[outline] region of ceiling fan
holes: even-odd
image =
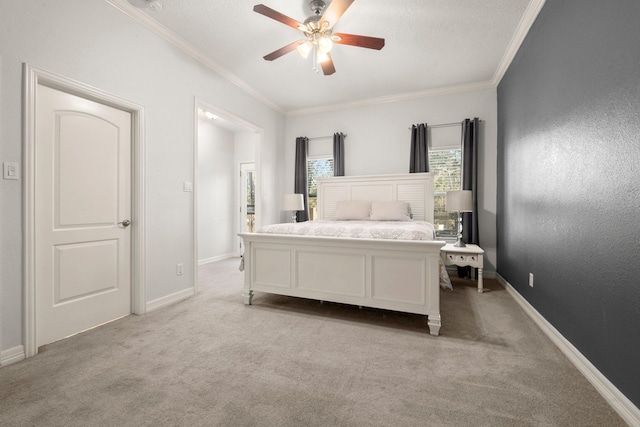
[[[302,40],[295,41],[265,56],[265,60],[272,61],[294,50],[298,51],[306,59],[310,53],[313,59],[313,68],[317,73],[321,67],[324,75],[330,75],[336,72],[330,52],[334,43],[379,50],[385,46],[385,40],[380,38],[341,33],[332,33],[335,24],[353,2],[355,0],[332,0],[325,12],[325,0],[311,0],[309,6],[314,14],[301,23],[262,4],[255,5],[253,10],[258,13],[303,32],[306,38]]]
[[[163,9],[162,3],[158,0],[128,0],[132,5],[138,8],[148,8],[154,11],[161,10]]]

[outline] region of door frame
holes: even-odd
[[[198,163],[199,124],[198,109],[203,109],[211,112],[227,121],[239,126],[250,132],[254,132],[257,136],[255,146],[255,156],[254,158],[256,178],[256,201],[255,210],[257,219],[261,211],[261,204],[259,195],[261,194],[261,181],[260,177],[261,161],[261,147],[264,134],[264,130],[260,127],[240,117],[212,105],[201,99],[194,97],[194,105],[193,114],[194,122],[193,134],[194,138],[193,145],[193,250],[193,284],[194,294],[199,293],[198,274],[199,261],[198,250],[198,234],[199,230],[198,223],[198,174],[199,170]],[[235,190],[234,203],[237,207],[237,194]]]
[[[131,113],[132,127],[131,140],[132,144],[131,161],[132,167],[131,184],[132,188],[131,283],[131,313],[140,315],[146,312],[145,231],[145,186],[144,173],[145,169],[144,144],[144,108],[138,105],[83,83],[57,75],[24,63],[23,68],[23,163],[23,295],[23,335],[25,358],[35,356],[38,352],[36,336],[36,312],[35,219],[35,133],[36,89],[39,84]]]

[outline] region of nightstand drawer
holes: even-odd
[[[448,260],[453,263],[457,262],[476,263],[478,262],[478,256],[474,254],[454,254],[448,253],[447,256]]]

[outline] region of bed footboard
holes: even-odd
[[[440,249],[444,243],[436,241],[401,241],[313,237],[301,236],[245,233],[240,235],[244,241],[245,279],[243,293],[244,304],[251,305],[254,291],[284,295],[427,315],[429,330],[432,335],[438,335],[441,325],[439,290],[439,269]]]

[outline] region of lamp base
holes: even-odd
[[[466,247],[466,245],[464,241],[462,241],[460,237],[459,237],[455,244],[452,246],[457,247]]]
[[[452,246],[457,247],[466,247],[465,243],[462,239],[462,215],[460,211],[458,211],[458,229],[457,240],[455,244]]]
[[[294,212],[292,216],[292,223],[296,223],[297,221],[297,214]]]

